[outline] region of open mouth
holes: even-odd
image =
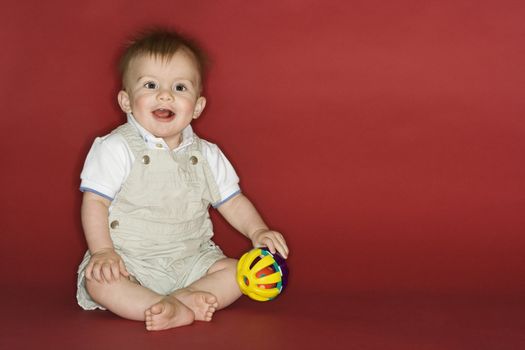
[[[160,108],[155,110],[151,113],[158,119],[165,120],[172,118],[175,114],[174,112],[168,109]]]

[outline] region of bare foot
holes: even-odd
[[[192,310],[186,306],[176,298],[171,296],[166,296],[166,297],[156,304],[155,304],[145,311],[145,321],[147,330],[152,331],[163,330],[188,325],[194,322],[195,316]]]
[[[195,320],[202,321],[211,321],[212,317],[218,306],[217,298],[212,294],[207,292],[197,291],[193,291],[187,288],[179,290],[172,294],[172,295],[194,312],[195,316]]]

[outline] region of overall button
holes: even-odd
[[[117,220],[115,220],[110,223],[110,227],[113,229],[117,229],[119,226],[119,221]]]
[[[158,143],[154,146],[159,149],[165,148],[164,147],[162,144]]]
[[[198,158],[195,156],[191,156],[189,160],[190,160],[191,164],[195,165],[196,164],[198,163]]]
[[[148,155],[144,155],[142,158],[142,163],[146,165],[150,163],[150,157]]]

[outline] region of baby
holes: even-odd
[[[160,330],[191,324],[194,320],[210,321],[215,311],[227,307],[242,295],[235,279],[237,260],[226,257],[212,240],[213,230],[208,211],[210,204],[236,229],[251,240],[254,247],[266,246],[273,252],[278,252],[286,258],[289,252],[286,242],[281,234],[268,228],[248,198],[239,191],[238,178],[232,166],[217,146],[197,137],[189,124],[201,115],[206,105],[206,99],[202,95],[204,63],[203,54],[194,43],[172,31],[154,30],[141,35],[129,45],[120,62],[123,88],[118,94],[118,103],[127,116],[127,122],[105,136],[96,139],[87,157],[81,176],[81,190],[83,194],[81,217],[88,249],[78,270],[77,301],[83,309],[107,309],[124,318],[145,321],[147,330]]]

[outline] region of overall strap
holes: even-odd
[[[138,131],[134,126],[128,123],[122,125],[115,129],[112,133],[119,133],[124,137],[135,157],[136,158],[143,153],[147,149],[146,145],[144,141],[141,137]]]
[[[190,147],[190,154],[197,154],[201,157],[203,162],[202,167],[206,181],[207,181],[210,192],[211,198],[211,203],[215,203],[219,202],[221,198],[218,186],[214,177],[207,161],[203,158],[202,149],[202,140],[196,135],[194,135],[194,141]]]

